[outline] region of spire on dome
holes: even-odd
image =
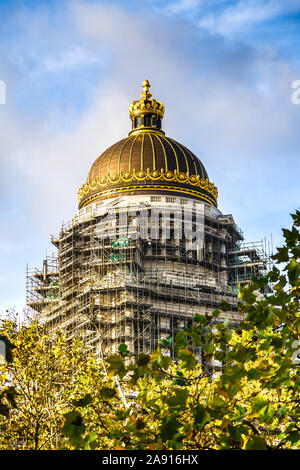
[[[145,129],[149,129],[157,130],[161,132],[161,119],[163,118],[165,109],[163,104],[155,99],[151,98],[152,94],[149,90],[150,88],[150,84],[148,80],[144,80],[142,86],[143,90],[141,94],[141,99],[139,100],[133,101],[129,108],[129,115],[132,121],[132,130],[130,134],[137,131]]]
[[[151,86],[148,80],[144,80],[142,87],[143,88],[143,92],[141,94],[142,99],[147,100],[150,98],[151,98],[152,94],[149,90]]]

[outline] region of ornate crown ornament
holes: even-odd
[[[152,94],[149,90],[150,88],[150,84],[148,80],[144,80],[142,87],[143,91],[141,94],[141,99],[139,100],[133,101],[129,108],[129,115],[131,119],[141,114],[148,113],[156,114],[161,118],[163,118],[165,109],[164,105],[160,102],[152,98],[151,99]]]

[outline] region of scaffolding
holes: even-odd
[[[27,275],[26,277],[27,281],[27,292],[26,301],[27,305],[37,312],[42,313],[47,307],[51,306],[59,301],[59,276],[58,259],[55,253],[47,256],[44,261],[41,269],[36,268],[30,269],[27,264]]]
[[[273,264],[270,255],[267,254],[264,245],[263,240],[260,241],[244,243],[240,242],[236,244],[236,246],[231,247],[228,252],[228,262],[229,284],[236,293],[238,290],[238,284],[243,285],[248,284],[253,276],[259,278],[263,277],[271,268]]]
[[[237,306],[237,285],[249,282],[251,275],[262,276],[271,262],[260,243],[243,243],[243,233],[236,225],[231,215],[223,215],[216,209],[206,204],[183,198],[152,196],[143,200],[143,204],[134,197],[119,198],[103,203],[96,203],[80,210],[71,222],[63,225],[59,236],[50,238],[58,253],[45,259],[41,270],[27,268],[27,304],[36,311],[42,323],[52,331],[63,329],[70,339],[82,335],[87,349],[99,355],[116,352],[120,343],[125,343],[131,352],[137,354],[151,352],[163,338],[174,337],[181,328],[190,326],[194,315],[210,312],[217,308],[221,300],[226,300],[231,309],[221,315],[220,322],[227,316],[231,323],[237,324],[241,319]],[[195,233],[197,212],[202,214],[202,241],[193,247],[183,214],[189,211],[188,227]],[[149,216],[153,208],[159,209],[160,215],[156,220],[154,238]],[[142,211],[146,214],[146,223],[141,235],[139,216]],[[168,237],[165,236],[164,214],[168,214]],[[106,216],[114,211],[114,223]],[[140,235],[135,236],[138,227]]]

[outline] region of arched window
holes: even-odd
[[[151,127],[151,117],[150,115],[146,115],[144,118],[144,126],[147,127]]]
[[[153,126],[157,128],[157,129],[161,129],[161,119],[159,117],[155,117],[154,119],[153,117]]]

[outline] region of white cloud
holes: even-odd
[[[199,7],[208,2],[205,0],[180,0],[178,1],[169,3],[163,8],[165,12],[171,12],[169,13],[179,14],[193,11],[197,11]]]
[[[280,0],[241,0],[235,4],[226,7],[219,13],[209,13],[200,18],[198,22],[199,26],[207,29],[215,33],[220,33],[225,35],[248,28],[254,25],[277,17],[282,14],[290,14],[300,10],[300,4],[299,0],[288,0],[283,2]]]
[[[43,59],[42,58],[41,67],[45,72],[54,72],[66,70],[71,70],[78,69],[88,64],[99,63],[100,59],[99,55],[94,54],[78,46],[74,46],[68,48],[57,56],[50,56]]]
[[[84,67],[94,65],[103,65],[107,59],[106,58],[106,52],[99,47],[97,52],[92,51],[85,47],[77,45],[71,45],[61,49],[60,47],[56,50],[46,49],[46,51],[42,48],[33,48],[30,50],[17,50],[11,59],[12,63],[16,65],[22,74],[25,74],[30,77],[40,78],[41,75],[50,74],[56,74],[74,71],[82,69]]]

